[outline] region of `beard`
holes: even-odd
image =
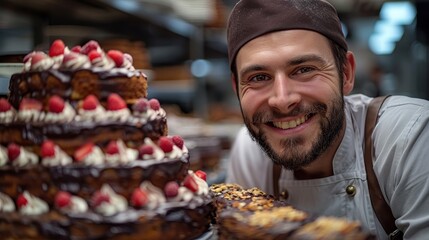
[[[280,141],[282,148],[281,152],[276,152],[269,143],[267,135],[260,129],[257,132],[257,125],[263,124],[276,116],[280,116],[280,113],[273,112],[269,114],[262,112],[257,112],[251,120],[245,116],[244,112],[242,111],[244,122],[248,129],[253,140],[257,142],[264,152],[271,158],[274,163],[279,164],[290,170],[297,170],[313,162],[324,152],[328,149],[340,132],[343,126],[345,117],[344,108],[344,100],[341,95],[332,100],[332,111],[328,113],[328,106],[325,104],[317,103],[306,109],[296,109],[290,114],[293,115],[303,114],[310,115],[318,114],[322,117],[319,123],[321,130],[312,143],[309,151],[305,151],[299,146],[310,140],[303,137],[286,138]]]

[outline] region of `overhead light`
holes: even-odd
[[[400,1],[396,2],[385,2],[382,6],[380,12],[380,18],[386,20],[395,24],[406,25],[407,25],[411,24],[414,20],[416,16],[416,11],[415,7],[411,2],[403,1]]]
[[[377,34],[373,33],[369,38],[369,47],[372,52],[378,55],[385,55],[390,54],[394,51],[395,47],[395,42],[390,41],[385,35],[381,34]]]
[[[377,34],[384,35],[385,39],[389,41],[399,41],[402,37],[404,33],[404,30],[402,26],[396,25],[389,21],[384,20],[380,20],[375,23],[374,29],[374,33]]]

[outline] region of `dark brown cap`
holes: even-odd
[[[227,37],[229,61],[230,68],[232,69],[236,56],[241,47],[251,40],[265,34],[276,31],[296,29],[304,29],[318,32],[333,41],[346,50],[348,47],[342,31],[341,23],[335,9],[331,4],[324,0],[240,0],[235,6],[232,11],[229,18],[227,28]]]

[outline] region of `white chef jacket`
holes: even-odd
[[[396,225],[404,234],[404,239],[429,239],[429,101],[401,96],[392,96],[386,100],[379,112],[379,120],[373,132],[374,156],[374,171],[378,179],[382,192],[396,219]],[[361,222],[365,230],[369,231],[376,235],[377,239],[388,239],[373,210],[368,190],[363,155],[364,134],[366,111],[371,98],[359,94],[345,97],[346,132],[333,160],[333,175],[325,178],[306,180],[295,180],[292,171],[283,169],[279,181],[279,192],[287,191],[289,196],[286,200],[294,207],[316,215],[343,217]],[[250,137],[244,126],[238,134],[230,154],[226,182],[239,184],[246,188],[257,187],[270,194],[274,194],[272,171],[273,163]],[[354,196],[348,195],[345,190],[349,186],[355,186],[356,192]]]

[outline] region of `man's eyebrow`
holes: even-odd
[[[239,72],[239,76],[243,76],[248,73],[251,72],[256,71],[260,71],[266,69],[266,67],[262,65],[251,65],[247,67],[246,67]]]
[[[301,64],[307,62],[315,62],[321,64],[326,64],[327,62],[326,60],[318,55],[312,54],[308,54],[310,55],[303,55],[292,59],[287,62],[287,65],[291,65],[293,66]]]

